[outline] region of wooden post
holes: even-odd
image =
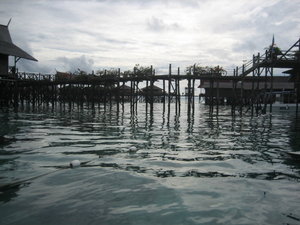
[[[171,64],[169,64],[169,72],[168,76],[169,74],[168,81],[168,104],[170,104],[171,98]]]
[[[149,97],[149,88],[148,79],[147,82],[147,86],[146,90],[147,90],[145,97],[148,99],[145,101],[152,103],[150,102],[154,100],[153,99],[150,95]],[[150,79],[150,84],[151,91],[153,91],[153,87],[151,87],[151,85],[153,85],[152,79],[154,74],[153,66],[151,64],[151,73],[149,77]]]
[[[192,109],[194,113],[195,99],[195,78],[193,78],[192,83],[192,94],[191,98],[192,102]]]
[[[176,93],[176,97],[178,98],[180,94],[179,86],[179,82],[180,70],[180,66],[179,68],[178,66],[177,71],[178,78],[175,80],[176,88],[175,87],[176,91],[175,90]]]
[[[299,86],[299,77],[300,73],[298,72],[297,71],[295,81],[296,97],[296,114],[298,118],[299,105],[298,107],[299,103],[299,91],[300,93]],[[300,49],[300,46],[299,47]]]
[[[17,111],[19,98],[19,93],[18,80],[15,80],[14,85],[14,98],[13,103],[14,101],[13,105],[14,103],[14,107]]]
[[[298,107],[299,102],[300,92],[299,87],[300,89],[299,84],[299,79],[300,73],[298,69],[298,72],[296,74],[296,113],[298,118],[298,113],[299,105]],[[300,39],[299,37],[298,44],[298,53],[300,53]],[[298,63],[300,60],[300,58],[298,58]],[[298,57],[300,57],[299,55]]]
[[[258,97],[257,95],[257,99],[256,110],[256,115],[258,115],[258,113],[261,108],[261,98],[260,83],[260,77],[261,73],[260,68],[259,66],[257,69],[257,79],[258,77],[256,89]],[[259,65],[260,61],[260,53],[258,53],[257,58],[257,62]]]
[[[273,74],[273,63],[271,64],[270,73],[271,79],[270,83],[271,81],[270,86],[270,93],[269,98],[270,98],[269,100],[270,106],[269,110],[271,114],[272,112],[273,96],[273,81],[274,83]]]
[[[125,99],[124,100],[125,96],[125,90],[126,92],[125,87],[125,81],[123,81],[122,88],[123,86],[122,100],[122,104],[124,107],[124,103]],[[127,97],[128,99],[128,96]]]
[[[220,104],[219,100],[220,101],[219,86],[219,80],[218,78],[216,82],[217,82],[216,86],[217,84],[217,94],[216,98],[217,104],[216,108],[217,114],[218,116],[219,110],[219,102]]]
[[[177,92],[178,100],[177,98],[178,102],[178,109],[180,113],[181,100],[180,102],[181,99],[180,88],[180,80],[178,77],[177,82]],[[180,67],[178,67],[178,76],[180,76]]]
[[[169,64],[169,73],[168,77],[169,75],[168,80],[168,122],[169,124],[170,113],[171,97],[171,64]]]
[[[243,91],[244,81],[243,83],[244,79],[245,66],[243,63],[242,70],[242,74],[243,74],[240,83],[241,81],[240,85],[241,83],[240,90],[240,112],[242,116],[242,110],[244,103],[244,89]]]
[[[192,85],[191,98],[193,113],[194,111],[195,96],[195,82],[196,68],[196,64],[194,64],[193,69],[193,74]]]
[[[139,82],[137,79],[135,89],[135,110],[137,113],[138,98],[139,100],[138,96],[139,98],[138,94],[139,88],[138,84],[139,86]]]
[[[251,94],[251,99],[250,97],[251,103],[251,116],[253,116],[254,110],[254,103],[255,99],[254,88],[254,81],[255,73],[253,69],[252,74],[252,79],[253,77],[252,81]],[[252,62],[252,66],[254,67],[256,63],[255,55],[253,55]]]
[[[191,104],[191,72],[192,72],[190,67],[189,71],[188,80],[188,97],[187,95],[188,99],[188,111],[190,114]]]
[[[163,102],[165,105],[165,100],[166,96],[164,95],[166,95],[165,84],[165,79],[163,79]]]
[[[153,109],[154,95],[154,75],[155,74],[151,75],[150,88],[151,89],[150,94],[151,95],[150,97],[151,101],[150,99],[151,109]],[[148,91],[147,92],[148,94]]]
[[[119,112],[120,95],[120,68],[118,68],[117,77],[117,91],[116,95],[117,107],[117,112]]]
[[[209,101],[210,105],[210,114],[214,113],[213,112],[214,102],[213,97],[214,83],[213,79],[210,79],[210,103]]]
[[[146,107],[147,107],[149,100],[148,92],[147,92],[149,89],[149,77],[147,77],[146,84],[146,89],[145,87],[146,92],[144,93],[143,94],[145,99]],[[152,76],[152,72],[151,71],[151,75],[150,78]]]
[[[264,106],[263,111],[264,115],[266,113],[267,103],[267,94],[266,96],[267,92],[266,94],[267,90],[267,77],[268,69],[267,67],[263,68],[265,69],[265,78],[264,93]],[[266,50],[266,54],[267,56],[267,52]]]
[[[131,92],[130,101],[131,109],[133,112],[133,101],[134,87],[134,83],[133,82],[135,81],[133,81],[135,74],[135,67],[134,69],[133,76],[130,81]]]
[[[233,84],[234,88],[234,111],[236,108],[238,100],[236,99],[238,99],[237,92],[237,80],[234,80]],[[239,68],[237,66],[235,72],[236,70],[236,77],[238,77],[239,72]]]

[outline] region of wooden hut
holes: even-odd
[[[205,90],[205,93],[200,95],[200,97],[205,97],[206,103],[211,104],[212,99],[219,97],[219,103],[224,103],[225,99],[227,103],[235,102],[238,99],[242,98],[244,102],[248,102],[250,99],[263,93],[290,91],[290,92],[294,91],[294,83],[289,76],[274,76],[272,82],[271,77],[254,77],[250,77],[245,77],[243,81],[234,81],[234,79],[221,80],[217,81],[216,80],[212,81],[208,79],[201,79],[201,83],[199,87]]]
[[[8,27],[8,25],[0,25],[0,76],[8,76],[9,70],[9,56],[14,56],[14,66],[12,70],[13,75],[14,74],[16,69],[16,64],[18,60],[22,58],[30,60],[37,61],[36,59],[23,50],[17,46],[13,44]]]
[[[68,72],[64,72],[56,71],[55,77],[55,81],[67,81],[74,80],[75,75],[72,74]]]
[[[150,85],[150,86],[145,87],[140,90],[140,94],[144,96],[162,96],[166,95],[165,91],[161,88],[158,87],[154,85]]]
[[[128,86],[124,84],[122,85],[118,88],[116,88],[116,92],[117,90],[120,96],[130,96],[132,93],[131,87]]]
[[[166,93],[163,89],[158,87],[154,85],[150,85],[150,86],[145,87],[140,90],[139,95],[141,95],[143,98],[145,102],[163,102],[166,95]]]

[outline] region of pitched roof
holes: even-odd
[[[37,59],[36,59],[23,50],[17,46],[13,44],[8,28],[8,26],[2,25],[0,25],[0,54],[6,55],[15,56],[22,58],[24,58],[30,60],[37,61]]]
[[[120,86],[119,89],[124,90],[131,90],[131,87],[128,86],[124,84],[125,85]]]
[[[144,91],[149,91],[153,89],[155,91],[163,91],[163,89],[158,87],[154,85],[151,86],[150,84],[150,86],[142,88],[141,90]]]

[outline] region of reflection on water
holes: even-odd
[[[218,116],[210,114],[210,109],[203,105],[197,103],[193,112],[187,110],[187,106],[184,102],[179,109],[175,104],[167,105],[157,103],[152,106],[139,103],[133,112],[130,104],[120,105],[99,105],[95,107],[70,105],[59,105],[55,107],[23,108],[16,112],[4,109],[0,114],[0,181],[1,185],[0,202],[0,224],[19,224],[23,219],[25,224],[64,224],[76,221],[77,224],[103,224],[260,224],[278,224],[299,223],[300,214],[297,210],[300,202],[298,198],[299,193],[300,163],[285,153],[299,150],[300,120],[293,114],[277,114],[254,117],[247,115],[232,116],[230,108],[220,108]],[[65,168],[74,158],[86,163],[81,168],[69,169]],[[61,209],[73,219],[62,216]],[[283,204],[279,206],[277,200]]]

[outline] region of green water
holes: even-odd
[[[20,108],[17,112],[2,108],[0,115],[0,185],[13,184],[4,188],[0,191],[0,224],[124,224],[253,224],[300,224],[300,182],[300,162],[290,157],[287,152],[300,150],[300,120],[292,113],[276,113],[252,117],[248,115],[238,115],[232,117],[230,107],[222,107],[218,116],[211,115],[207,106],[196,103],[194,113],[188,114],[187,105],[183,102],[179,112],[173,103],[169,109],[160,103],[155,103],[152,110],[143,103],[139,103],[135,112],[131,112],[130,103],[119,107],[115,104],[104,106],[99,104],[94,108],[89,107],[65,106],[30,108]],[[76,159],[86,163],[80,167],[73,169],[68,168],[69,163]]]

